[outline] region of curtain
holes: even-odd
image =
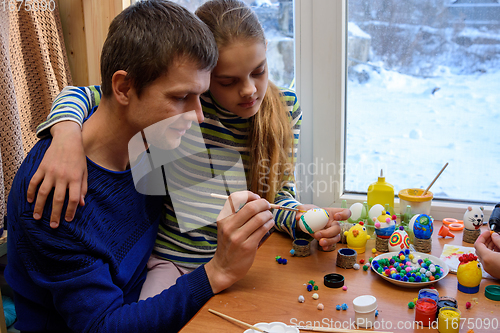
[[[34,145],[37,140],[35,133],[36,126],[44,120],[49,111],[53,100],[64,86],[72,84],[57,5],[55,10],[22,10],[18,11],[0,10],[0,219],[0,226],[2,231],[6,208],[6,202],[13,179],[24,157]]]

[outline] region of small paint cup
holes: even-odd
[[[435,300],[428,298],[422,298],[417,300],[415,307],[415,321],[425,327],[431,326],[432,322],[434,322],[436,317],[437,306],[437,302]]]
[[[439,297],[439,300],[437,304],[437,308],[436,319],[438,319],[439,312],[441,308],[448,307],[458,308],[457,300],[455,298],[447,296],[441,296],[443,297]]]
[[[460,319],[461,317],[461,312],[457,308],[451,307],[444,307],[440,309],[438,317],[438,333],[458,333],[461,325]]]
[[[439,300],[439,292],[435,289],[425,288],[420,290],[419,289],[418,298],[418,299],[425,298],[430,298],[436,301],[436,304]]]
[[[353,300],[353,308],[355,312],[355,322],[358,327],[365,328],[371,328],[375,319],[375,313],[378,307],[376,297],[369,295],[365,295],[357,297]]]

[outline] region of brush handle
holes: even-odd
[[[244,322],[229,316],[221,313],[217,311],[210,309],[207,310],[212,313],[221,317],[229,320],[240,324],[257,331],[267,333],[267,332],[259,328]]]
[[[343,333],[357,333],[364,332],[383,333],[394,333],[392,332],[371,331],[370,331],[351,329],[346,329],[322,327],[316,327],[298,326],[297,328],[301,330],[311,331],[320,332]]]
[[[448,161],[441,170],[434,179],[431,183],[422,194],[422,196],[425,196],[428,191],[437,179],[448,165]]]
[[[277,209],[286,210],[290,211],[301,212],[305,213],[305,211],[297,209],[297,208],[286,207],[275,204],[270,204],[270,207],[273,209]],[[212,193],[211,196],[212,197],[227,200],[229,197],[227,195],[223,195]]]

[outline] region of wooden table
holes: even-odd
[[[419,288],[403,288],[390,283],[371,271],[336,268],[337,250],[346,244],[337,244],[337,249],[331,252],[318,251],[313,242],[312,254],[308,257],[291,257],[289,251],[293,242],[286,235],[275,232],[264,243],[258,251],[255,261],[245,278],[241,280],[225,291],[213,297],[183,329],[182,333],[197,332],[243,332],[245,327],[228,321],[208,312],[209,308],[251,324],[277,321],[292,325],[307,325],[355,329],[355,325],[349,326],[350,321],[354,321],[353,299],[361,295],[372,295],[376,297],[379,311],[377,331],[408,332],[426,331],[437,332],[436,328],[413,327],[416,310],[408,308],[407,304],[417,296]],[[492,284],[499,285],[499,280],[483,279],[478,294],[465,294],[457,290],[457,276],[451,273],[442,280],[432,285],[439,291],[440,296],[450,296],[456,298],[463,322],[461,333],[473,328],[475,333],[497,331],[500,327],[500,303],[485,298],[484,293],[485,286]],[[431,255],[439,257],[445,244],[472,246],[472,244],[462,243],[462,231],[454,232],[455,238],[443,238],[436,235],[442,223],[435,221]],[[326,288],[323,283],[324,275],[333,272],[343,274],[348,290]],[[319,287],[319,300],[312,299],[313,292],[308,292],[305,285],[310,280],[314,280]],[[367,251],[363,254],[358,254],[358,260],[363,259],[368,260],[375,242],[371,239],[367,244]],[[275,259],[278,255],[288,259],[288,265],[278,264]],[[346,303],[350,308],[346,311],[336,311],[336,305]],[[298,303],[298,295],[305,296],[305,303]],[[465,310],[465,302],[472,302],[472,309]],[[324,303],[324,311],[317,309],[317,303]],[[491,329],[484,329],[489,321]]]

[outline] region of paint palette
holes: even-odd
[[[398,280],[391,278],[380,273],[371,265],[371,270],[384,279],[393,284],[404,287],[411,288],[421,288],[435,283],[442,280],[448,275],[449,271],[449,267],[444,262],[444,261],[434,256],[425,253],[417,252],[411,252],[418,261],[419,259],[426,260],[426,259],[430,260],[433,264],[438,265],[442,273],[439,279],[436,279],[432,281],[420,282],[413,282]],[[377,261],[384,259],[390,259],[394,256],[398,256],[399,252],[388,252],[380,255],[374,258],[372,262]]]
[[[284,323],[280,322],[273,322],[271,323],[258,323],[254,325],[252,325],[256,327],[266,331],[270,333],[300,333],[298,328],[294,326],[289,326]],[[244,331],[244,333],[259,333],[259,332],[253,329],[249,329]]]

